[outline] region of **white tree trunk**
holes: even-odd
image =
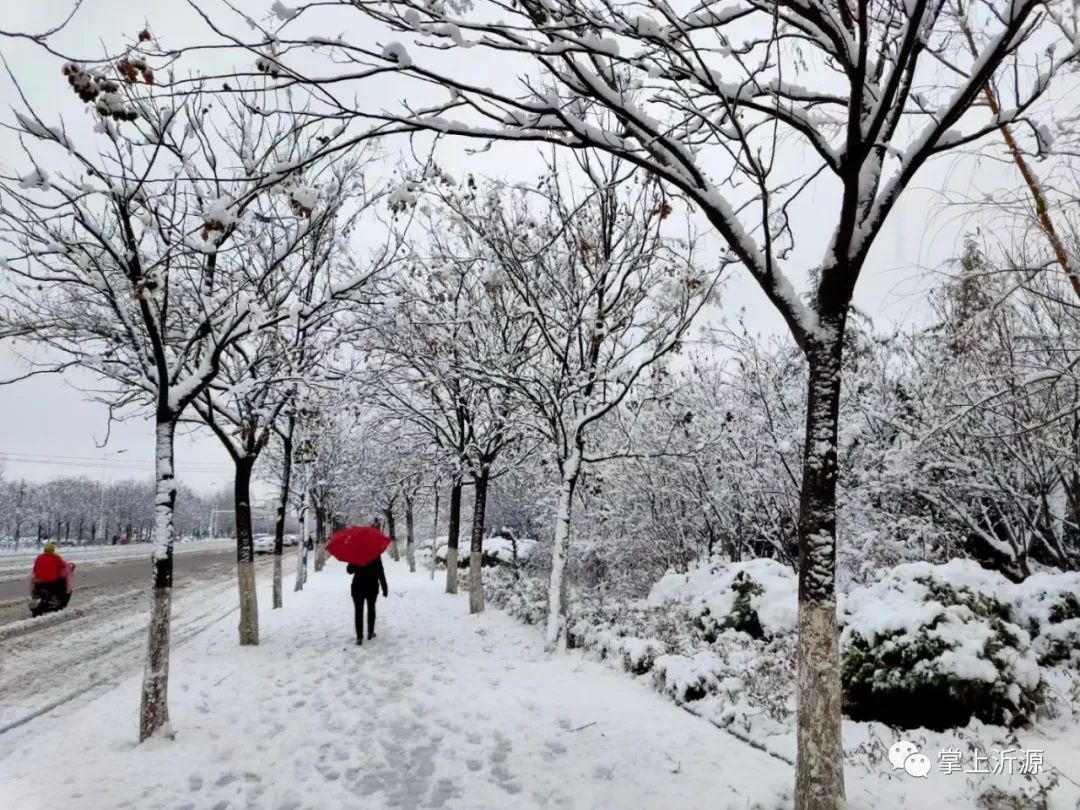
[[[308,504],[308,492],[306,484],[307,478],[307,472],[305,467],[304,481],[305,479],[305,487],[303,493],[304,501],[301,512],[302,516],[301,523],[302,523],[300,541],[297,547],[297,564],[296,579],[294,587],[294,591],[302,591],[306,574],[305,562],[306,556],[306,546],[309,529],[308,522],[309,511]]]
[[[144,741],[167,723],[169,719],[167,697],[169,666],[169,648],[174,530],[174,512],[176,491],[173,467],[175,422],[159,418],[156,428],[155,483],[155,546],[153,556],[153,580],[147,650],[141,696],[139,740]]]
[[[245,458],[236,466],[236,477],[234,488],[237,541],[237,577],[239,597],[239,621],[238,626],[239,642],[241,646],[254,646],[259,644],[258,610],[255,581],[254,555],[250,501],[250,478],[255,459]]]
[[[446,557],[447,573],[447,583],[446,592],[452,594],[458,593],[458,567],[459,561],[457,548],[448,548]]]
[[[256,589],[255,566],[253,561],[248,560],[237,563],[238,585],[240,601],[239,638],[241,646],[254,646],[259,644],[259,625]]]
[[[798,615],[797,690],[799,695],[797,723],[797,806],[802,810],[842,810],[844,794],[844,759],[841,743],[841,683],[835,603],[801,602]]]
[[[469,562],[469,602],[470,614],[477,614],[483,612],[485,608],[485,601],[483,588],[482,567],[482,551],[471,551]]]
[[[325,564],[326,555],[325,552],[325,544],[326,540],[325,531],[325,508],[321,506],[315,506],[316,526],[315,547],[314,552],[314,572],[321,572]]]
[[[546,631],[546,648],[550,651],[567,648],[566,626],[568,586],[565,577],[565,568],[568,555],[573,498],[581,466],[582,451],[580,447],[574,446],[562,466],[562,476],[552,553],[552,565],[549,584],[549,600]]]
[[[449,510],[448,543],[446,563],[447,567],[446,593],[454,594],[458,593],[458,547],[460,527],[461,485],[460,481],[456,481],[451,490]]]

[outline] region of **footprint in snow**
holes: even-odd
[[[607,780],[610,781],[614,779],[614,766],[605,766],[601,765],[595,767],[592,774],[594,778]]]
[[[446,802],[452,799],[462,798],[465,792],[452,780],[448,778],[442,778],[437,781],[433,789],[429,802],[430,806],[434,808],[439,808],[444,806]]]

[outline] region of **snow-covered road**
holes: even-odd
[[[82,613],[101,609],[145,595],[151,570],[150,551],[147,546],[140,546],[137,555],[126,553],[85,559],[76,554],[65,553],[65,558],[72,558],[77,564],[75,581],[76,591],[69,610],[49,619],[63,622],[75,612]],[[174,564],[176,581],[201,580],[231,575],[235,572],[235,544],[193,545],[176,554]],[[31,557],[6,575],[0,566],[0,638],[4,638],[6,626],[13,622],[23,622],[27,617],[27,577],[33,561]],[[33,625],[42,625],[46,623],[40,620]]]
[[[471,808],[747,808],[760,799],[768,808],[792,780],[788,767],[697,720],[626,676],[575,655],[547,657],[536,632],[495,611],[470,618],[466,598],[445,596],[441,583],[389,564],[390,599],[380,601],[378,639],[361,647],[354,646],[347,576],[333,562],[300,594],[286,593],[286,610],[270,611],[265,575],[260,582],[262,644],[256,648],[237,647],[235,622],[224,617],[174,650],[170,700],[174,738],[135,746],[140,658],[132,654],[127,677],[92,700],[57,710],[0,737],[0,805],[21,810],[127,808],[273,808]],[[191,633],[235,602],[232,589],[176,611]],[[146,629],[121,626],[107,636]]]
[[[0,626],[0,757],[28,731],[28,721],[55,705],[74,706],[109,688],[138,668],[144,655],[148,616],[148,578],[143,564],[141,576],[109,592],[79,590],[71,606],[63,612],[36,619],[22,619],[26,599],[18,600],[20,622]],[[227,553],[213,552],[207,557],[192,555],[179,564],[174,588],[173,640],[179,644],[236,609],[235,564]]]

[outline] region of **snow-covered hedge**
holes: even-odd
[[[1047,666],[1080,664],[1080,572],[1063,573],[1038,573],[1017,584],[1009,583],[1007,587],[1009,606],[1014,621],[1026,629],[1034,638],[1034,650],[1040,664]]]
[[[483,545],[482,567],[492,567],[500,565],[511,565],[525,561],[536,548],[535,540],[528,538],[512,538],[500,535],[485,538]],[[468,568],[470,557],[470,537],[462,536],[459,541],[458,564],[460,568]],[[441,536],[436,542],[436,562],[445,568],[447,551],[447,536]]]
[[[786,732],[786,721],[794,710],[790,685],[793,679],[794,635],[786,631],[775,638],[754,638],[728,622],[732,612],[739,613],[740,588],[751,579],[733,574],[728,578],[730,599],[710,585],[711,606],[700,603],[684,575],[669,575],[660,589],[644,602],[576,593],[569,631],[570,645],[644,679],[659,692],[716,723],[758,740]],[[490,602],[529,624],[540,624],[545,619],[546,582],[527,575],[516,578],[506,569],[495,569],[485,574],[485,590]],[[794,592],[777,584],[771,576],[763,575],[762,595],[746,591],[756,610],[764,593],[787,593],[793,601]],[[774,622],[780,611],[765,610],[762,624],[774,632],[788,625]],[[690,576],[692,582],[705,587],[705,577]]]
[[[970,561],[955,560],[947,564],[909,563],[885,571],[876,582],[856,588],[843,599],[840,613],[842,662],[846,713],[854,719],[875,720],[902,727],[924,727],[937,730],[965,725],[973,717],[992,724],[1013,725],[1025,722],[1044,701],[1044,686],[1029,632],[1014,622],[1010,610],[1008,581]]]
[[[674,604],[683,605],[705,631],[714,636],[725,628],[741,631],[757,639],[794,632],[797,623],[797,578],[791,569],[774,560],[762,558],[736,563],[699,564],[684,574],[669,572],[654,585],[646,602],[654,608]]]
[[[902,727],[946,728],[965,725],[973,717],[994,725],[1022,723],[1056,691],[1066,693],[1076,677],[1061,667],[1076,667],[1080,657],[1080,574],[1040,574],[1018,585],[969,561],[954,561],[945,565],[909,563],[885,571],[876,582],[855,588],[842,599],[839,612],[846,712],[855,720],[875,720]],[[759,742],[789,732],[793,717],[797,604],[796,575],[774,560],[755,560],[695,567],[685,574],[667,573],[643,600],[613,598],[602,592],[577,592],[572,602],[570,644],[648,681],[655,689],[694,712]],[[544,622],[547,596],[545,579],[499,567],[484,575],[490,602],[531,625]]]

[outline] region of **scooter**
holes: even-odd
[[[60,611],[66,606],[70,598],[68,593],[61,594],[50,584],[34,584],[29,602],[31,616],[35,618],[46,614]],[[69,563],[69,572],[64,588],[70,586],[73,593],[73,576],[76,565]]]

